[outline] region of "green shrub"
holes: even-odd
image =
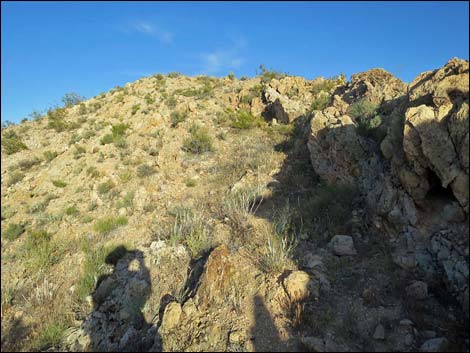
[[[140,108],[140,104],[135,104],[137,105],[133,105],[131,109],[131,115],[135,115]]]
[[[41,163],[41,159],[40,159],[36,157],[31,157],[33,158],[21,160],[17,163],[17,167],[24,171],[30,169],[34,166],[40,163]]]
[[[52,182],[54,186],[58,187],[63,188],[67,186],[67,183],[63,182],[65,181],[59,180],[53,180]]]
[[[187,118],[187,113],[183,112],[177,112],[175,111],[170,114],[171,123],[171,127],[176,127],[179,123],[184,122]]]
[[[317,189],[315,196],[308,206],[314,218],[315,218],[317,231],[323,234],[326,230],[330,234],[337,234],[342,231],[345,224],[350,218],[354,207],[354,200],[358,192],[355,187],[344,184],[331,184],[327,185],[323,184]]]
[[[310,108],[311,111],[318,110],[322,110],[326,108],[329,105],[330,101],[330,97],[331,96],[322,94],[313,100],[313,101]]]
[[[74,159],[78,159],[82,157],[83,157],[86,152],[86,149],[82,146],[75,145],[75,149],[73,153],[74,157]]]
[[[185,183],[186,186],[189,187],[195,187],[196,185],[196,181],[194,179],[188,178]]]
[[[126,169],[118,174],[118,175],[122,182],[126,183],[132,179],[132,171]]]
[[[169,107],[167,108],[175,108],[177,104],[177,99],[173,96],[169,97],[166,101],[166,105]]]
[[[110,217],[102,219],[97,221],[94,226],[94,230],[99,233],[104,235],[108,234],[112,231],[120,227],[128,224],[128,222],[127,218],[123,216],[118,216],[120,217]]]
[[[67,129],[67,123],[65,122],[66,110],[65,108],[57,108],[55,109],[49,109],[47,113],[48,121],[48,128],[54,129],[57,132],[61,132]]]
[[[183,143],[182,149],[189,152],[196,154],[200,154],[206,152],[213,151],[213,141],[211,137],[207,132],[207,130],[200,127],[194,124],[189,131],[191,135],[190,137],[185,139]]]
[[[143,164],[137,167],[137,176],[141,178],[150,176],[156,172],[154,168],[153,167],[146,164]]]
[[[17,172],[12,172],[9,179],[6,184],[7,186],[11,186],[15,184],[24,179],[25,175],[23,173],[19,172],[15,171]]]
[[[106,134],[100,141],[101,145],[104,145],[112,143],[114,140],[114,138],[112,134]]]
[[[58,155],[58,153],[54,151],[55,152],[49,151],[44,151],[43,153],[45,160],[49,162],[56,158]]]
[[[75,207],[77,206],[69,206],[71,207],[67,207],[65,211],[65,214],[69,216],[77,216],[79,214],[79,210]]]
[[[80,103],[79,108],[79,113],[80,115],[84,115],[87,114],[87,109],[85,104],[84,103]]]
[[[62,98],[62,102],[63,102],[65,107],[70,107],[80,103],[86,98],[76,93],[66,93]]]
[[[133,206],[133,202],[135,194],[133,191],[130,191],[126,193],[126,194],[123,198],[116,203],[116,206],[118,209],[123,208],[130,208]]]
[[[170,78],[176,78],[182,75],[178,72],[171,72],[166,75]]]
[[[86,170],[86,174],[92,178],[96,178],[100,176],[100,172],[98,171],[96,167],[92,166],[91,166]]]
[[[85,254],[85,261],[84,259],[82,274],[76,286],[76,293],[79,299],[83,300],[92,293],[95,287],[97,279],[99,278],[107,272],[108,268],[105,263],[106,255],[106,249],[102,246],[95,247],[90,244],[90,242],[84,242],[82,245],[82,250]]]
[[[228,79],[232,80],[236,79],[236,78],[233,72],[229,72],[228,77],[227,75]]]
[[[231,125],[233,128],[242,129],[248,129],[256,127],[260,127],[262,126],[264,121],[260,118],[253,115],[249,112],[242,110],[240,111],[239,111]]]
[[[40,229],[35,230],[30,230],[22,249],[28,268],[35,271],[46,269],[59,261],[60,258],[58,253],[59,249],[52,241],[52,237],[46,230]]]
[[[287,76],[287,74],[285,73],[279,72],[272,70],[268,70],[262,63],[258,68],[262,71],[259,75],[260,79],[263,84],[269,83],[272,79],[280,79]]]
[[[12,132],[5,132],[2,137],[1,140],[1,144],[6,154],[10,155],[19,152],[19,151],[28,149],[28,148],[21,140],[17,135],[15,132],[11,131]]]
[[[2,237],[10,241],[16,240],[18,238],[24,233],[25,229],[24,225],[20,224],[16,224],[10,223],[6,229],[7,230],[2,231]]]
[[[107,193],[115,186],[113,182],[110,180],[107,181],[102,183],[98,185],[98,189],[97,189],[99,194],[102,195]]]
[[[51,349],[55,350],[59,348],[61,342],[64,334],[67,328],[66,322],[58,321],[45,325],[47,326],[43,327],[39,335],[35,340],[33,346],[39,351],[47,351]]]
[[[348,112],[349,115],[354,118],[357,124],[357,132],[362,136],[366,137],[370,137],[374,139],[379,143],[385,137],[386,133],[385,129],[381,129],[382,120],[381,116],[377,112],[377,105],[370,102],[365,99],[363,99],[350,105]]]

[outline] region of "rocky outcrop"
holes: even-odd
[[[407,239],[408,234],[413,234],[413,241],[403,241],[403,247],[396,245],[395,263],[405,269],[421,268],[425,273],[430,267],[434,276],[441,275],[450,291],[463,303],[468,277],[468,259],[461,258],[465,247],[468,254],[468,242],[457,245],[457,241],[468,236],[468,227],[465,223],[469,210],[469,66],[468,61],[453,59],[440,69],[421,74],[408,86],[382,69],[375,69],[353,76],[350,83],[337,89],[329,107],[313,112],[308,143],[312,165],[318,175],[329,183],[336,182],[353,184],[359,187],[367,202],[370,218],[376,226],[383,229],[392,236]],[[380,139],[359,133],[357,120],[348,115],[350,105],[363,100],[377,105],[376,113],[381,116],[381,128],[387,133]],[[449,229],[458,234],[445,246],[455,249],[441,252],[435,257],[436,240],[430,241],[429,233],[439,229]],[[424,261],[418,249],[426,249],[429,262]],[[456,224],[464,225],[457,229]]]

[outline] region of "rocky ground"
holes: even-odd
[[[407,85],[380,68],[351,76],[309,80],[266,71],[251,79],[187,77],[174,73],[147,77],[82,102],[73,102],[27,122],[2,128],[1,180],[2,254],[2,350],[139,351],[469,351],[469,307],[468,296],[469,256],[468,218],[469,142],[469,62],[453,58],[443,67],[420,75]]]

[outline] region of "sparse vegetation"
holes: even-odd
[[[67,186],[67,183],[61,180],[53,180],[52,182],[54,186],[61,188],[63,188]]]
[[[15,184],[24,179],[25,176],[26,175],[20,172],[16,171],[11,173],[9,179],[6,184],[7,186],[11,186]]]
[[[95,222],[94,229],[95,231],[101,234],[106,235],[113,231],[121,226],[127,225],[128,222],[127,217],[121,216],[117,217],[110,217],[99,220]]]
[[[46,161],[49,162],[56,158],[58,155],[58,153],[54,151],[55,152],[49,151],[44,151],[43,154]]]
[[[260,117],[256,117],[249,112],[241,110],[235,116],[233,121],[231,125],[233,128],[240,129],[248,129],[256,127],[260,127],[263,126],[264,122]]]
[[[183,145],[183,150],[196,154],[201,154],[207,152],[213,151],[213,141],[211,136],[207,132],[207,130],[200,127],[196,125],[192,125],[189,131],[191,136],[184,140]]]
[[[175,112],[177,111],[170,113],[171,127],[175,128],[179,124],[183,122],[187,119],[187,114],[183,112]]]
[[[228,218],[230,226],[238,233],[245,233],[248,226],[248,219],[250,215],[255,213],[262,202],[262,198],[259,198],[259,187],[243,190],[242,190],[229,194],[225,199],[222,208],[224,216]]]
[[[1,144],[6,154],[10,155],[19,152],[19,151],[28,149],[28,148],[14,131],[8,131],[3,134],[1,140]]]
[[[2,232],[2,237],[10,241],[16,240],[18,238],[24,233],[25,229],[24,225],[20,224],[18,224],[10,223],[7,228],[3,231]]]
[[[110,180],[107,181],[102,183],[98,185],[97,192],[101,195],[107,194],[109,191],[115,187],[115,184]]]
[[[37,229],[35,230],[30,230],[23,246],[23,253],[28,269],[36,271],[46,269],[60,260],[59,249],[57,245],[52,240],[52,236],[45,229]]]
[[[147,177],[150,176],[156,172],[156,171],[153,167],[146,164],[143,164],[137,167],[137,176],[141,178]]]

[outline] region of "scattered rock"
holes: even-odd
[[[343,235],[335,235],[331,240],[329,244],[330,249],[332,250],[335,255],[342,256],[349,256],[356,255],[357,253],[354,247],[354,242],[352,237],[351,236]]]

